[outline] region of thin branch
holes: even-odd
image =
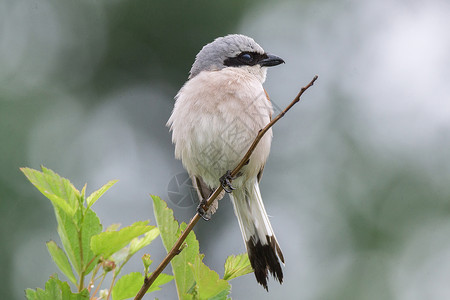
[[[304,87],[302,87],[300,91],[291,103],[280,113],[273,119],[262,129],[258,133],[258,134],[247,152],[242,159],[238,165],[231,173],[231,177],[235,177],[244,165],[246,165],[251,155],[255,149],[257,145],[266,132],[280,119],[298,102],[299,102],[300,98],[305,91],[314,84],[314,82],[319,78],[316,74],[309,84]],[[213,203],[208,201],[208,207]]]
[[[100,262],[99,264],[97,264],[92,273],[91,280],[89,282],[88,287],[88,291],[91,292],[91,290],[94,285],[96,279],[95,278],[95,277],[97,274],[101,266]],[[95,296],[95,293],[94,294]]]
[[[113,286],[114,288],[114,283],[116,279],[119,272],[115,272],[118,270],[115,268],[114,267],[113,276],[110,287],[109,286],[108,294],[106,300],[109,300],[112,292]]]
[[[151,275],[150,277],[146,278],[142,287],[134,299],[138,300],[142,299],[146,292],[150,287],[159,275],[176,255],[180,253],[180,248],[190,232],[199,220],[201,217],[199,213],[196,213],[180,236],[177,241],[160,264]],[[246,164],[259,142],[266,132],[294,106],[300,99],[303,93],[314,84],[318,77],[316,74],[311,81],[306,86],[302,87],[300,91],[292,102],[287,107],[262,129],[258,133],[252,144],[240,162],[231,173],[231,177],[235,177],[242,168]],[[209,207],[222,191],[223,187],[220,185],[208,199],[203,207],[204,211],[207,211]]]
[[[93,297],[92,299],[96,299],[95,296],[98,292],[105,278],[107,273],[105,272],[104,272],[101,278],[101,280],[95,290],[93,294],[92,293]]]

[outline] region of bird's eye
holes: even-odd
[[[244,53],[239,56],[239,57],[242,62],[247,63],[251,63],[253,59],[253,55],[249,53]]]

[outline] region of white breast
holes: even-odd
[[[183,165],[191,175],[202,177],[205,183],[212,187],[218,187],[219,179],[227,170],[231,170],[236,166],[247,151],[260,129],[270,122],[272,107],[262,86],[261,79],[248,72],[245,68],[227,68],[220,71],[202,72],[187,82],[177,95],[174,109],[167,124],[172,131],[172,140],[175,144],[175,156],[182,159]],[[242,171],[244,176],[232,183],[237,187],[245,180],[255,177],[263,166],[269,154],[272,135],[271,129],[263,138],[251,156],[249,164]]]

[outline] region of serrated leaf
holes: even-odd
[[[171,260],[172,270],[175,278],[177,290],[180,299],[186,299],[193,298],[187,294],[189,289],[194,285],[195,281],[191,270],[187,263],[194,263],[199,253],[199,245],[197,240],[193,231],[191,231],[185,241],[186,247],[177,255]],[[173,215],[173,211],[167,207],[167,204],[157,196],[152,196],[154,207],[154,212],[155,216],[163,243],[167,251],[171,249],[183,230],[187,227],[185,223],[183,223],[179,226]]]
[[[79,293],[72,293],[70,287],[67,282],[63,282],[59,280],[57,280],[58,285],[61,291],[61,299],[64,300],[88,300],[90,295],[89,296],[89,292],[85,289]]]
[[[139,291],[144,281],[144,277],[141,273],[137,272],[133,272],[123,276],[117,281],[112,290],[112,300],[121,300],[131,298],[135,296]]]
[[[133,239],[155,228],[155,226],[147,225],[148,221],[143,222],[137,222],[118,231],[113,231],[103,232],[96,235],[92,237],[91,242],[91,248],[93,252],[97,255],[102,255],[105,259],[110,257],[114,253],[120,250],[130,243],[132,239]]]
[[[80,193],[81,197],[84,199],[85,199],[86,187],[87,189],[87,184],[86,182],[82,189]]]
[[[87,209],[82,226],[82,230],[83,256],[84,260],[83,265],[86,267],[88,263],[93,262],[92,260],[96,255],[91,249],[91,238],[96,235],[102,232],[102,226],[98,217],[92,209]],[[96,263],[91,263],[84,272],[87,274],[95,267]]]
[[[62,211],[57,212],[56,216],[58,223],[58,232],[66,253],[78,275],[80,275],[82,271],[89,273],[96,264],[91,264],[87,270],[83,270],[87,264],[94,258],[94,254],[90,248],[90,240],[92,236],[98,234],[103,229],[96,214],[91,209],[86,209],[84,220],[80,221],[81,231],[78,228],[78,224],[74,224],[76,220]],[[80,249],[83,249],[83,261],[81,261],[80,253]],[[80,244],[79,235],[81,233],[81,246]]]
[[[218,274],[207,266],[202,262],[203,255],[198,255],[194,263],[188,263],[191,268],[196,282],[195,289],[195,294],[198,299],[226,299],[230,291],[231,287],[226,280],[220,279]]]
[[[208,299],[209,300],[231,300],[231,298],[227,296],[230,294],[230,289],[228,290],[224,290],[215,296]]]
[[[170,250],[173,245],[177,239],[177,234],[179,227],[178,222],[174,219],[172,210],[168,208],[166,203],[157,196],[152,196],[154,208],[154,212],[157,224],[160,231],[162,240],[166,250]]]
[[[86,201],[87,201],[87,206],[90,207],[101,197],[104,193],[116,183],[119,181],[117,180],[111,180],[106,184],[102,186],[102,187],[94,192],[90,195],[89,196]]]
[[[86,199],[85,193],[86,194],[87,183],[85,183],[85,184],[80,192],[79,201],[79,207],[83,206],[84,208],[84,203]]]
[[[149,289],[148,292],[151,292],[156,291],[161,289],[160,286],[165,284],[169,282],[174,279],[174,276],[163,273],[161,273],[155,280],[154,282]],[[151,276],[151,273],[150,274]]]
[[[55,262],[58,267],[64,274],[72,283],[76,284],[76,280],[71,266],[69,262],[68,258],[64,251],[53,241],[49,241],[48,243],[47,241],[47,247],[49,252],[52,257],[53,261]]]
[[[57,230],[61,240],[63,246],[65,251],[77,274],[80,275],[82,268],[80,257],[79,255],[80,249],[78,237],[78,230],[73,218],[62,210],[61,209],[57,210],[56,216],[58,224]]]
[[[179,284],[182,293],[184,299],[188,290],[192,285],[195,281],[194,277],[188,264],[195,262],[196,258],[199,254],[199,244],[194,232],[192,230],[188,235],[184,243],[186,245],[180,253],[171,261],[173,268],[175,278],[177,282],[177,287]],[[187,226],[184,222],[180,224],[180,227],[177,233],[178,238],[184,230],[185,230]]]
[[[39,299],[37,293],[37,291],[33,290],[29,288],[25,290],[26,298],[29,300],[37,300]]]
[[[80,196],[80,192],[71,184],[69,180],[62,177],[50,170],[42,167],[43,172],[28,168],[21,168],[21,170],[33,185],[44,195],[51,201],[55,208],[61,208],[67,215],[73,216],[77,210],[78,204],[78,200]]]
[[[113,288],[112,293],[112,300],[119,300],[128,299],[134,297],[138,293],[144,282],[144,277],[141,273],[137,272],[132,272],[132,273],[122,276],[117,282]],[[146,293],[155,291],[160,290],[160,286],[172,280],[173,276],[161,273],[156,279],[152,286],[148,289]]]
[[[73,207],[76,212],[78,205],[81,195],[78,189],[74,187],[74,185],[67,179],[61,176],[50,169],[48,169],[43,166],[41,166],[42,171],[45,175],[49,176],[57,181],[57,185],[53,189],[53,191],[62,198],[67,200],[71,207]]]
[[[145,234],[143,238],[134,238],[131,242],[130,244],[129,255],[134,255],[135,253],[151,243],[153,240],[159,236],[159,229],[155,227],[151,230]]]
[[[108,231],[117,231],[120,227],[121,224],[119,223],[115,223],[110,225],[105,229],[106,233]]]
[[[253,272],[247,253],[243,253],[236,256],[232,255],[227,258],[225,264],[225,269],[223,279],[228,281],[237,277],[248,274]]]
[[[59,280],[56,274],[53,274],[50,278],[45,285],[45,290],[39,289],[34,290],[30,289],[26,289],[26,296],[28,300],[89,300],[89,292],[85,289],[79,293],[72,293],[70,288],[67,282],[63,282]]]

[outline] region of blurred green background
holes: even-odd
[[[121,180],[94,207],[106,226],[119,222],[126,226],[137,220],[154,219],[149,194],[156,194],[167,200],[179,221],[188,221],[195,211],[195,204],[173,202],[173,179],[185,174],[180,162],[175,160],[169,132],[165,125],[174,103],[173,97],[186,79],[195,55],[205,43],[229,33],[242,33],[253,37],[267,51],[283,57],[287,64],[269,70],[266,86],[277,109],[284,107],[316,73],[320,76],[316,84],[283,120],[275,126],[273,146],[262,183],[262,195],[286,259],[284,285],[270,282],[269,293],[256,284],[252,274],[232,282],[232,299],[294,299],[450,299],[450,53],[450,2],[443,0],[419,1],[193,1],[111,0],[107,1],[3,0],[0,4],[0,237],[0,299],[24,299],[24,288],[41,287],[56,268],[46,250],[45,241],[58,238],[51,204],[20,173],[19,166],[38,168],[42,164],[74,182],[79,189],[87,181],[89,193],[113,178]],[[226,255],[245,251],[229,199],[223,199],[218,212],[211,221],[198,223],[196,231],[207,264],[222,274]],[[173,284],[147,298],[173,299],[176,291]],[[147,250],[157,264],[165,253],[158,241]],[[126,271],[142,270],[138,258]],[[190,193],[185,184],[180,183],[181,193]]]

